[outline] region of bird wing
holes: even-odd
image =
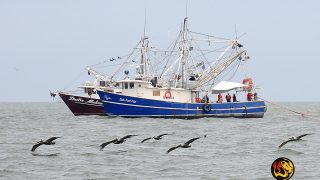
[[[127,135],[118,140],[121,141],[122,141],[128,138],[130,138],[134,136],[139,136],[137,135]]]
[[[103,150],[105,146],[106,146],[111,143],[115,142],[117,139],[115,139],[110,141],[109,141],[101,144],[100,146],[100,150]]]
[[[310,135],[312,135],[312,133],[310,134],[311,133],[307,134],[304,134],[296,137],[296,139],[300,139],[305,136]]]
[[[44,142],[42,141],[37,142],[35,145],[34,144],[31,150],[33,152],[40,146],[44,144]]]
[[[284,142],[278,147],[279,149],[283,146],[289,142],[294,141],[296,140],[294,139],[290,139]]]
[[[48,139],[44,142],[46,142],[49,143],[55,140],[55,139],[62,138],[60,137],[52,137]]]
[[[179,146],[172,147],[168,150],[167,150],[166,154],[167,152],[167,154],[176,149],[180,147],[181,147],[181,145],[177,145]]]
[[[144,139],[140,142],[142,143],[148,140],[152,139],[152,137],[150,137],[145,139]]]
[[[189,145],[190,144],[196,140],[200,138],[201,137],[195,137],[197,138],[193,138],[189,140],[185,143],[185,145]]]
[[[157,138],[160,138],[165,135],[170,135],[167,133],[163,133],[165,134],[158,135]]]

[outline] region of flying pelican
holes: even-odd
[[[158,140],[162,139],[162,136],[169,135],[168,133],[166,133],[156,136],[147,138],[142,140],[141,143],[142,143],[148,140],[153,139]]]
[[[113,143],[116,144],[121,144],[126,141],[127,138],[130,138],[134,136],[139,136],[137,135],[127,135],[119,139],[117,138],[113,140],[103,143],[100,145],[100,151],[102,151],[106,145],[107,146],[109,144]]]
[[[34,145],[33,146],[31,150],[33,153],[39,146],[44,145],[53,145],[56,143],[52,141],[56,140],[54,139],[60,138],[62,137],[52,137],[50,138],[45,141],[41,140]]]
[[[309,134],[305,134],[298,136],[295,138],[294,137],[288,138],[290,139],[284,142],[278,147],[279,149],[286,144],[293,141],[298,141],[303,140],[301,138],[308,135],[312,135],[313,133]]]
[[[167,154],[174,150],[178,148],[190,148],[191,147],[190,144],[196,140],[200,138],[201,138],[201,136],[199,137],[193,138],[189,140],[183,144],[179,144],[178,146],[171,147],[167,152]],[[202,136],[205,138],[206,138],[206,135]]]

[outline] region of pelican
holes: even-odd
[[[166,133],[156,136],[147,138],[142,140],[141,143],[145,142],[146,141],[151,139],[160,140],[162,139],[162,136],[169,135],[168,133]]]
[[[41,140],[34,145],[33,146],[31,150],[33,153],[39,146],[44,145],[53,145],[56,143],[52,141],[56,140],[54,139],[60,138],[62,137],[52,137],[50,138],[45,141]]]
[[[313,133],[309,134],[305,134],[295,137],[297,138],[293,137],[289,138],[290,139],[284,142],[278,147],[279,149],[286,144],[290,142],[303,140],[301,138],[308,135],[312,135]]]
[[[121,144],[126,141],[127,138],[130,138],[134,136],[139,136],[137,135],[127,135],[119,139],[117,138],[113,140],[103,143],[100,145],[100,151],[102,151],[106,145],[107,146],[109,144],[113,143],[114,144]]]
[[[183,144],[179,144],[178,146],[171,147],[167,152],[167,154],[174,150],[178,148],[190,148],[191,147],[190,144],[196,140],[201,138],[201,135],[200,137],[196,137],[189,140]],[[206,138],[206,135],[202,136],[205,138]]]

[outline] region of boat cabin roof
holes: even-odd
[[[126,80],[122,80],[118,81],[118,83],[127,82],[141,83],[150,84],[151,82],[140,80],[124,79]]]
[[[90,85],[85,85],[81,86],[78,86],[78,88],[94,88],[92,89],[96,88],[96,86]]]

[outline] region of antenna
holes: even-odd
[[[235,29],[236,41],[238,38],[237,29],[237,25],[235,23]]]
[[[145,38],[146,24],[146,6],[145,9],[145,13],[144,26],[144,38]]]
[[[188,0],[186,0],[186,10],[185,8],[186,14],[186,18],[188,15]]]

